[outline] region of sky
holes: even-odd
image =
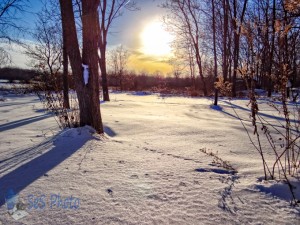
[[[117,47],[118,45],[122,45],[129,50],[130,54],[129,60],[127,65],[128,69],[136,72],[157,73],[167,74],[172,71],[172,67],[168,63],[168,59],[172,56],[170,44],[173,39],[172,35],[166,31],[162,22],[162,18],[166,13],[164,9],[157,6],[163,2],[162,0],[136,0],[139,10],[134,11],[124,10],[123,16],[114,20],[108,39],[108,50]],[[41,1],[35,0],[29,0],[29,12],[24,17],[23,23],[28,27],[28,30],[34,29],[36,18],[36,13],[41,10],[42,5]],[[15,47],[9,51],[12,53],[14,66],[27,67],[29,60]],[[32,40],[30,36],[25,37],[25,39],[30,39]]]

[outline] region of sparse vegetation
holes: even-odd
[[[212,163],[214,165],[218,167],[220,167],[233,172],[236,173],[237,173],[237,170],[231,165],[229,161],[224,160],[220,157],[218,156],[218,152],[215,153],[211,150],[205,149],[207,148],[201,148],[203,149],[199,149],[199,151],[213,158]]]

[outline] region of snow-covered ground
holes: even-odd
[[[59,131],[54,117],[45,111],[35,95],[4,95],[5,100],[0,102],[0,224],[214,224],[300,224],[300,208],[291,207],[287,201],[288,195],[282,195],[285,185],[274,182],[263,183],[257,179],[263,176],[262,165],[258,154],[251,144],[233,109],[239,114],[247,126],[249,122],[248,100],[231,100],[221,99],[218,108],[212,107],[212,100],[204,98],[162,97],[156,94],[146,95],[123,93],[113,93],[110,101],[100,105],[105,127],[105,136],[96,135],[89,127]],[[8,213],[4,198],[9,188],[18,194],[18,201],[24,203],[24,209],[29,214],[19,220],[14,220]],[[211,151],[230,163],[239,173],[233,173],[212,163],[213,157],[203,153],[203,149]],[[261,110],[267,120],[276,121],[276,112],[266,105]],[[295,191],[300,199],[300,187],[298,183]]]

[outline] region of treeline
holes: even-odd
[[[125,71],[121,78],[118,74],[108,73],[108,83],[112,90],[127,91],[150,91],[171,94],[184,94],[194,96],[202,96],[202,84],[199,77],[193,80],[188,76],[184,77],[166,77],[161,75],[144,73],[138,74],[134,72],[127,72]],[[15,67],[6,67],[0,69],[0,79],[12,82],[18,81],[24,83],[47,83],[47,89],[56,89],[63,90],[63,75],[60,71],[56,73],[55,77],[46,73],[42,73],[38,70],[17,68]],[[211,94],[213,91],[213,87],[214,79],[211,75],[206,77],[210,92]],[[72,74],[68,75],[69,88],[74,90],[74,80]],[[100,87],[102,81],[100,77]],[[41,87],[34,85],[31,87]]]
[[[25,69],[14,67],[3,67],[5,68],[0,68],[0,79],[3,80],[8,80],[9,82],[20,81],[26,83],[28,83],[33,80],[33,79],[38,77],[39,73],[36,71],[32,69]]]
[[[230,83],[231,93],[232,97],[238,95],[237,83],[238,79],[247,77],[253,79],[259,87],[268,90],[269,95],[280,86],[284,86],[289,80],[294,86],[299,85],[300,59],[300,1],[290,0],[206,0],[201,1],[197,0],[179,0],[177,1],[166,1],[162,6],[167,10],[168,14],[165,18],[165,22],[169,30],[176,35],[176,41],[174,45],[176,48],[175,65],[184,65],[190,69],[190,77],[198,76],[202,79],[204,95],[209,94],[206,89],[205,70],[205,65],[209,65],[217,81],[217,77],[221,77],[224,82]]]
[[[108,77],[109,85],[112,89],[116,90],[125,91],[151,91],[169,94],[186,94],[192,96],[203,96],[203,91],[202,93],[203,88],[202,83],[199,76],[192,80],[189,76],[175,77],[165,76],[154,74],[149,74],[145,73],[137,74],[133,72],[124,72],[121,77],[119,74],[112,73],[108,73]],[[214,77],[208,76],[205,78],[208,85],[209,94],[212,95],[214,88]]]
[[[202,96],[203,94],[201,90],[203,89],[201,81],[199,77],[192,79],[188,76],[182,77],[166,77],[162,75],[145,73],[126,72],[125,71],[121,78],[118,74],[108,73],[108,83],[112,90],[127,91],[150,91],[168,94],[183,94],[193,96]],[[31,83],[42,82],[47,83],[48,89],[63,89],[63,75],[60,71],[54,77],[49,74],[48,75],[37,70],[11,67],[0,68],[0,80],[7,80],[12,83],[17,81],[23,83]],[[214,84],[214,76],[206,76],[206,81],[209,85],[208,86],[210,96],[213,92]],[[68,79],[70,89],[74,89],[74,80],[72,74],[69,74]],[[244,84],[240,86],[241,91],[246,88]],[[100,77],[100,87],[102,81]]]

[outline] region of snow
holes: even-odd
[[[283,199],[287,201],[289,201],[292,197],[291,193],[290,193],[287,185],[281,182],[274,181],[270,181],[266,182],[265,181],[261,183],[263,184],[256,184],[256,186],[255,187],[261,191],[266,193],[277,197]],[[297,188],[293,191],[295,191],[295,195],[300,199],[300,188]],[[291,182],[293,186],[297,186],[298,181],[293,181],[295,182]]]
[[[265,182],[259,179],[263,174],[260,158],[250,142],[233,108],[247,125],[251,124],[246,100],[230,100],[221,97],[218,108],[213,106],[213,99],[207,98],[163,97],[156,94],[147,94],[111,93],[111,101],[101,105],[101,109],[106,135],[97,135],[91,127],[76,128],[60,131],[53,116],[45,111],[35,95],[3,95],[6,101],[0,101],[0,224],[300,224],[300,209],[289,205],[290,197],[286,191],[286,184],[271,181]],[[27,215],[17,221],[8,214],[3,195],[11,187],[18,195],[20,200],[27,205],[26,209]],[[203,153],[203,148],[211,151],[224,160],[229,161],[238,172],[230,171],[213,163],[213,157]],[[260,110],[270,122],[275,122],[281,117],[265,103]],[[72,204],[71,198],[80,200],[78,209],[71,208]],[[52,204],[52,195],[59,196],[62,203]],[[299,197],[300,182],[296,179],[293,184]],[[28,196],[34,197],[37,203],[34,208],[28,209],[32,203]],[[67,202],[67,207],[63,208],[63,202]]]
[[[83,70],[84,68],[83,75],[85,85],[89,84],[88,83],[89,77],[89,71],[88,70],[89,66],[84,64],[82,64]]]

